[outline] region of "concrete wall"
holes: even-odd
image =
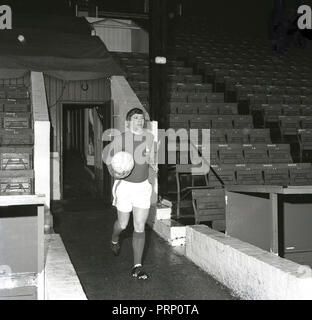
[[[213,230],[203,225],[187,226],[186,231],[185,253],[188,258],[223,284],[231,289],[243,299],[268,300],[285,300],[312,299],[312,272],[309,267],[300,265],[274,255],[256,247]]]

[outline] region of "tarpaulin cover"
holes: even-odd
[[[29,21],[28,27],[26,17],[13,19],[13,30],[0,30],[0,78],[5,78],[20,77],[28,71],[40,71],[53,76],[67,80],[85,80],[102,78],[114,75],[125,75],[118,65],[114,60],[99,37],[95,36],[91,36],[91,30],[88,35],[86,30],[90,29],[88,22],[84,19],[72,17],[62,18],[48,16],[46,17],[41,16]],[[17,40],[21,34],[25,38],[24,42]],[[62,32],[59,27],[60,25],[64,25],[63,30],[68,32]],[[81,33],[74,33],[73,30],[81,30]],[[58,27],[54,29],[54,25]]]

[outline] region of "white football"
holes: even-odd
[[[122,151],[120,151],[113,156],[111,163],[111,165],[113,169],[117,174],[121,175],[126,172],[129,172],[129,175],[134,166],[134,161],[133,157],[130,153]]]

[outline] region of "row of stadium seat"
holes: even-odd
[[[246,185],[279,185],[283,186],[292,185],[312,185],[312,170],[311,163],[292,163],[286,164],[257,164],[249,165],[245,164],[231,165],[212,165],[211,169],[208,174],[208,182],[207,186],[212,187],[221,187],[222,183],[226,185],[233,185],[237,184]],[[176,175],[185,174],[190,176],[195,175],[201,176],[200,172],[195,174],[190,170],[195,166],[182,164],[176,166]]]
[[[292,105],[282,104],[262,104],[260,107],[262,114],[263,114],[264,122],[278,122],[278,116],[312,116],[312,105],[302,105],[296,104]]]
[[[298,131],[298,129],[312,129],[312,116],[278,116],[279,121],[278,122],[281,132],[282,136],[291,135],[297,135]]]
[[[238,114],[238,108],[237,103],[213,102],[215,103],[189,103],[187,104],[179,102],[170,102],[169,104],[170,114],[194,114],[225,115],[233,115]]]
[[[236,75],[224,76],[223,78],[219,79],[219,83],[224,83],[225,87],[225,90],[229,91],[234,90],[236,84],[245,85],[249,85],[255,94],[259,92],[259,91],[271,93],[275,93],[290,94],[294,93],[305,94],[312,91],[310,90],[312,89],[310,80],[303,78],[297,78],[292,75],[285,75],[281,76],[281,74],[277,73],[269,75],[265,73],[261,75],[261,73],[253,77],[253,72],[240,71],[240,75]]]
[[[243,128],[245,129],[210,129],[209,133],[210,137],[210,143],[213,144],[271,144],[270,129],[255,129],[253,128],[249,129]],[[168,143],[176,142],[176,138],[178,137],[180,141],[190,141],[190,130],[183,130],[183,134],[180,130],[176,130],[174,135],[168,137]],[[202,132],[198,130],[198,143],[201,144],[202,142]]]
[[[209,92],[205,93],[201,92],[196,93],[180,92],[173,91],[168,93],[168,101],[171,102],[199,103],[220,102],[224,102],[224,94],[222,93],[215,93]]]
[[[194,163],[192,164],[200,163],[202,157],[212,164],[246,164],[255,163],[259,164],[272,163],[289,163],[293,162],[290,150],[290,145],[288,144],[231,144],[212,144],[209,146],[205,145],[199,146],[199,154],[195,147],[191,148],[188,144],[183,143],[179,145],[168,143],[168,164],[185,164]]]
[[[191,128],[204,129],[202,128],[210,129],[208,128],[217,129],[233,129],[253,128],[253,119],[251,115],[232,115],[216,116],[203,114],[199,115],[185,114],[169,114],[169,128],[176,128],[174,129],[183,128]]]
[[[170,82],[172,83],[168,83],[168,91],[174,92],[178,92],[197,93],[208,93],[212,92],[212,84],[204,83],[188,83]]]
[[[236,89],[237,99],[240,100],[244,99],[248,100],[253,109],[255,108],[254,105],[259,108],[262,104],[294,104],[311,105],[312,103],[312,96],[290,95],[265,94],[254,94],[249,91],[246,87],[237,85],[239,86],[236,86],[237,90]]]
[[[201,72],[204,76],[211,76],[216,70],[226,70],[222,72],[224,76],[233,76],[237,77],[246,76],[252,76],[252,73],[255,73],[258,78],[264,76],[269,78],[270,74],[273,79],[282,79],[282,74],[285,79],[290,78],[294,78],[298,80],[303,79],[308,80],[312,77],[307,69],[299,71],[298,67],[292,66],[280,66],[276,63],[272,68],[272,64],[259,64],[259,61],[250,60],[243,57],[238,58],[234,57],[223,57],[201,56],[197,56],[196,55],[188,57],[189,64],[193,66],[196,70]],[[271,83],[270,81],[267,83]]]

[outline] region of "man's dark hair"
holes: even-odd
[[[134,108],[130,110],[129,110],[126,116],[126,120],[129,121],[130,121],[132,116],[135,114],[140,114],[144,116],[144,113],[142,109],[138,108]]]

